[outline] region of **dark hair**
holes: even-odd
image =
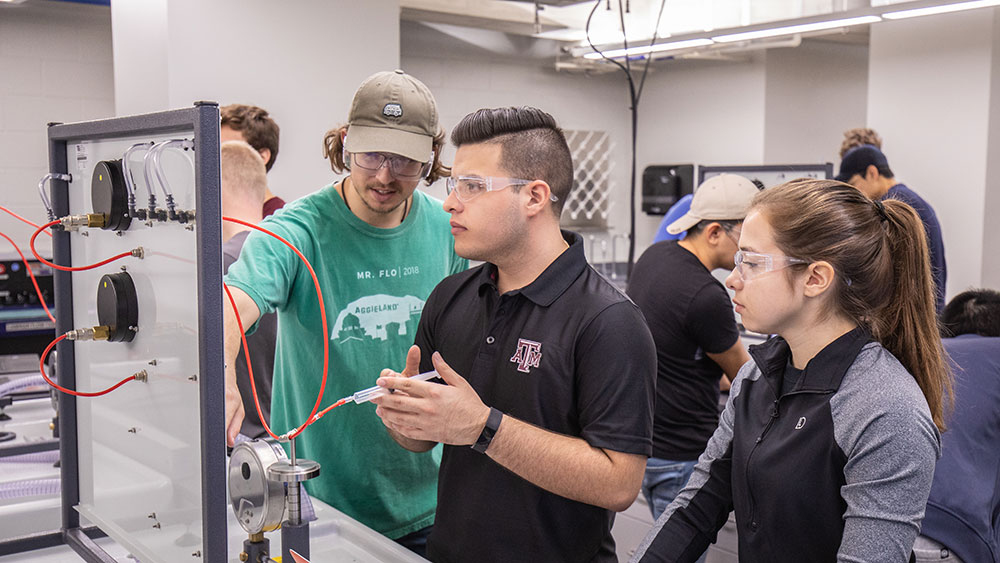
[[[887,178],[894,178],[886,156],[881,150],[873,145],[862,145],[850,149],[845,155],[840,164],[839,172],[835,179],[848,183],[855,174],[866,178],[868,167],[875,166],[881,176]]]
[[[323,141],[323,158],[330,160],[331,169],[336,173],[340,174],[349,169],[343,157],[343,138],[349,128],[346,124],[329,130],[325,133]],[[441,160],[442,147],[445,141],[445,133],[442,128],[434,138],[432,144],[432,149],[434,153],[434,162],[425,180],[427,185],[431,185],[440,178],[450,176],[450,168],[444,165]]]
[[[464,117],[452,132],[451,141],[458,147],[468,144],[491,143],[501,145],[500,166],[514,177],[529,180],[541,180],[547,183],[558,200],[551,205],[555,214],[558,218],[573,186],[573,172],[572,157],[563,132],[550,114],[534,107],[507,107],[503,108],[481,109]]]
[[[265,149],[270,150],[270,155],[265,165],[265,170],[270,171],[278,155],[280,129],[276,123],[269,115],[267,111],[259,107],[239,104],[230,104],[220,108],[221,126],[227,126],[241,133],[245,141],[258,151]]]
[[[942,336],[946,337],[967,334],[975,334],[991,337],[1000,337],[1000,292],[990,289],[982,288],[965,291],[956,296],[947,304],[942,314]]]
[[[872,201],[853,187],[836,181],[800,179],[758,193],[750,207],[767,218],[779,249],[787,255],[815,262],[827,261],[837,273],[828,306],[867,328],[878,341],[901,362],[918,383],[928,403],[935,424],[943,430],[945,408],[953,403],[952,377],[939,336],[935,307],[934,287],[924,227],[917,212],[905,202],[890,199],[880,203]]]
[[[685,236],[686,238],[696,236],[703,231],[712,223],[718,223],[727,233],[742,223],[742,220],[706,220],[708,219],[700,221],[688,229]]]

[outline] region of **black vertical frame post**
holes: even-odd
[[[213,102],[197,102],[194,127],[195,145],[196,211],[198,254],[198,277],[199,335],[202,483],[203,561],[225,561],[227,554],[227,492],[225,484],[226,464],[225,439],[225,372],[222,346],[223,338],[222,312],[221,203],[219,133],[220,119],[218,104]]]
[[[60,468],[62,504],[61,509],[62,532],[79,527],[79,514],[74,508],[79,502],[79,464],[76,397],[61,392],[58,396],[58,420],[60,436]],[[54,275],[54,288],[56,319],[56,336],[63,334],[73,329],[73,312],[72,276],[70,272],[55,270]],[[74,342],[63,340],[57,345],[56,368],[58,382],[61,386],[71,389],[76,389]],[[69,174],[66,150],[67,140],[53,138],[52,133],[59,126],[51,126],[49,141],[49,160],[50,172]],[[52,230],[53,261],[57,264],[71,265],[71,250],[69,233],[62,230]],[[51,203],[56,216],[61,217],[69,214],[68,182],[53,180],[51,184]]]

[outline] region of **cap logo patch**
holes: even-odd
[[[389,103],[384,106],[382,111],[383,115],[387,117],[393,117],[397,118],[402,116],[403,111],[401,105],[397,103]]]

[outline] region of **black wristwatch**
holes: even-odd
[[[495,408],[491,408],[487,421],[480,435],[475,443],[471,446],[474,451],[481,453],[485,453],[496,433],[501,423],[503,413]]]

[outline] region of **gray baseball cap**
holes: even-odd
[[[709,178],[696,189],[692,200],[690,210],[667,227],[667,233],[678,234],[688,230],[702,220],[741,220],[745,218],[753,198],[759,191],[757,186],[749,180],[741,176],[733,174],[722,174]]]
[[[376,73],[365,80],[355,94],[349,116],[345,149],[349,152],[385,152],[397,154],[421,162],[428,162],[431,157],[433,138],[439,132],[438,114],[434,97],[426,86],[415,78],[398,69]]]

